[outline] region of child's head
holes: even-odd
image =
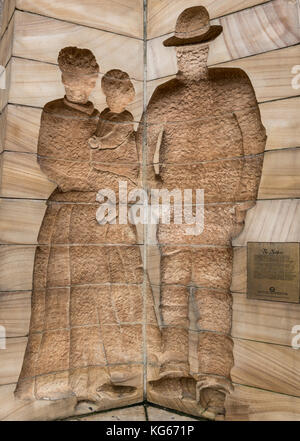
[[[104,75],[102,79],[102,89],[106,97],[107,104],[111,111],[116,113],[120,113],[125,110],[128,105],[133,101],[135,96],[135,92],[134,87],[127,73],[117,69],[113,69],[115,70],[111,70]]]

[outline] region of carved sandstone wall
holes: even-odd
[[[211,46],[208,61],[209,66],[244,69],[253,85],[268,138],[257,205],[247,213],[245,230],[234,241],[232,251],[229,237],[237,233],[233,201],[222,188],[234,188],[233,176],[240,177],[242,160],[235,144],[227,142],[228,158],[222,158],[222,167],[214,163],[200,175],[192,171],[198,169],[204,151],[208,162],[220,158],[226,123],[222,116],[218,122],[219,132],[212,150],[205,149],[207,140],[215,131],[216,122],[209,118],[204,133],[198,132],[189,119],[167,128],[160,164],[161,173],[167,185],[192,184],[185,176],[192,176],[195,187],[216,176],[227,181],[216,194],[216,187],[210,186],[210,205],[206,207],[206,229],[199,242],[182,241],[182,230],[160,229],[161,248],[155,242],[147,248],[147,255],[141,250],[158,308],[162,299],[166,299],[162,312],[166,323],[177,307],[179,319],[187,316],[187,296],[195,300],[189,303],[190,343],[192,347],[210,351],[210,342],[204,337],[198,341],[198,329],[221,329],[233,303],[232,329],[234,364],[231,375],[235,390],[226,400],[226,419],[300,419],[298,368],[299,352],[291,348],[291,328],[300,321],[298,306],[246,300],[246,241],[299,241],[299,151],[299,101],[297,90],[291,86],[293,66],[299,64],[299,38],[297,24],[297,2],[277,0],[266,2],[256,0],[230,1],[187,1],[149,0],[148,5],[148,99],[159,84],[167,82],[176,73],[175,50],[162,45],[167,33],[174,31],[177,17],[187,7],[202,4],[208,8],[214,25],[223,25],[224,32]],[[56,60],[59,50],[66,46],[88,47],[94,52],[101,68],[99,80],[90,98],[101,112],[107,107],[101,88],[101,78],[108,70],[116,68],[128,72],[136,92],[134,100],[127,108],[137,124],[143,112],[143,43],[142,1],[118,2],[112,8],[111,1],[91,2],[82,15],[78,14],[77,1],[66,2],[65,10],[45,1],[17,0],[17,11],[13,1],[5,2],[3,34],[0,47],[1,65],[7,65],[8,88],[1,91],[1,146],[2,176],[0,210],[1,233],[0,308],[0,324],[4,323],[9,337],[7,351],[0,351],[0,419],[50,419],[94,411],[98,406],[81,404],[75,411],[73,397],[56,402],[23,403],[12,396],[20,373],[29,330],[30,304],[34,256],[46,202],[55,187],[41,171],[36,156],[41,109],[48,102],[62,97],[64,93]],[[181,385],[174,381],[156,383],[156,397],[163,397],[167,387],[174,389],[173,398],[166,397],[164,404],[175,409],[183,405],[174,396],[196,397],[194,380],[187,378]],[[107,283],[119,279],[120,265],[116,263],[113,278],[102,279],[107,269],[108,248],[97,245],[97,258],[103,267],[90,271],[93,276],[87,283]],[[246,200],[251,199],[258,181],[261,162],[259,151],[248,152],[255,155],[246,165],[252,178],[258,172],[252,188],[244,187]],[[83,280],[86,276],[83,267],[89,256],[79,253],[75,278]],[[146,333],[154,335],[152,342],[159,341],[157,324],[149,323]],[[170,138],[182,146],[173,157],[167,147]],[[204,289],[187,291],[186,286],[191,279],[195,285],[202,284]],[[196,350],[190,352],[190,364],[198,369]],[[138,317],[139,294],[130,290]],[[175,294],[185,302],[179,307],[169,301]],[[106,297],[118,301],[124,294],[117,291]],[[190,160],[188,151],[198,155],[196,167]],[[141,247],[144,241],[139,239],[137,244],[128,243],[128,249]],[[91,226],[84,240],[84,244],[95,234]],[[217,303],[221,315],[209,316]],[[93,219],[94,207],[84,211],[88,218]],[[193,136],[202,141],[194,152]],[[211,358],[202,356],[204,370]],[[140,264],[131,253],[129,258],[132,264]],[[188,413],[194,413],[192,405],[182,410]],[[109,14],[99,14],[98,7],[104,8]],[[106,21],[94,21],[99,16],[110,18]],[[150,351],[158,353],[162,347],[154,346]],[[72,300],[80,299],[80,293],[75,292]],[[204,316],[197,316],[197,310],[205,310]],[[218,291],[219,295],[212,295],[211,287]],[[149,167],[149,178],[156,180]],[[215,245],[201,249],[200,244]],[[84,213],[77,213],[79,223]],[[231,296],[228,289],[232,275]],[[228,354],[232,353],[232,343],[228,347]],[[220,201],[224,215],[220,216]],[[89,264],[94,269],[94,257]],[[273,30],[270,38],[267,28]],[[226,285],[226,294],[220,293]],[[113,346],[112,356],[118,349]],[[57,302],[53,296],[48,301]]]

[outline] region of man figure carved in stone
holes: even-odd
[[[97,82],[99,67],[91,50],[68,47],[60,52],[58,61],[66,91],[66,96],[45,105],[42,115],[38,148],[38,158],[42,171],[57,184],[57,188],[49,198],[45,215],[39,234],[34,269],[32,305],[32,312],[28,343],[20,376],[15,394],[17,398],[33,400],[37,399],[56,400],[73,396],[75,404],[82,401],[96,403],[99,409],[115,407],[123,402],[127,404],[143,400],[142,314],[143,308],[142,293],[143,271],[140,251],[133,225],[99,225],[95,217],[99,205],[96,201],[98,190],[108,188],[117,191],[120,178],[128,182],[128,188],[137,186],[134,180],[138,175],[138,158],[133,154],[132,163],[118,164],[115,149],[110,156],[106,150],[95,151],[90,148],[89,141],[96,134],[99,120],[99,113],[88,99]],[[119,127],[115,120],[113,128],[118,139],[110,142],[118,145],[119,133],[125,128],[121,120]],[[127,94],[125,106],[134,98],[134,90],[131,86],[129,101]],[[135,137],[131,137],[131,152],[134,152]],[[128,121],[129,138],[132,132],[132,121]],[[108,75],[103,83],[114,81]]]
[[[162,323],[160,368],[157,380],[151,382],[148,395],[151,401],[188,412],[195,413],[192,402],[197,402],[198,412],[213,418],[219,414],[224,414],[224,404],[226,396],[232,389],[230,373],[233,365],[233,341],[231,337],[232,301],[230,290],[232,267],[232,254],[231,239],[241,232],[247,210],[255,204],[260,179],[266,136],[253,88],[245,72],[239,69],[225,68],[208,68],[207,63],[210,43],[222,32],[222,26],[210,26],[208,11],[203,6],[186,9],[177,19],[175,35],[164,42],[164,46],[175,46],[179,70],[175,78],[157,87],[150,101],[147,111],[147,152],[149,169],[147,179],[150,188],[183,189],[204,189],[204,232],[199,235],[185,235],[185,225],[159,225],[157,235],[161,256],[161,301]]]

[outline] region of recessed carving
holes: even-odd
[[[204,230],[201,235],[187,236],[183,225],[159,225],[157,235],[161,258],[160,268],[161,272],[160,307],[162,317],[160,367],[156,373],[159,379],[150,381],[147,398],[159,404],[211,418],[224,413],[224,404],[226,396],[232,389],[230,373],[233,363],[233,342],[230,336],[232,311],[232,300],[230,290],[232,267],[231,239],[242,231],[246,211],[254,205],[259,185],[266,138],[253,88],[247,74],[240,69],[208,68],[207,63],[210,42],[220,34],[222,28],[210,26],[208,13],[204,7],[194,7],[184,11],[177,20],[175,35],[164,42],[165,46],[175,46],[179,70],[176,78],[161,85],[155,90],[147,109],[147,152],[148,172],[147,181],[150,187],[173,189],[205,189]],[[187,380],[192,393],[187,394],[185,385]]]
[[[39,234],[39,245],[36,252],[34,271],[31,324],[28,344],[15,396],[24,399],[55,400],[74,395],[78,402],[93,402],[100,409],[141,401],[143,393],[143,272],[141,254],[135,229],[132,225],[99,225],[96,219],[96,212],[99,205],[96,201],[97,192],[102,188],[117,189],[119,180],[128,181],[128,188],[136,187],[139,170],[133,117],[125,108],[134,99],[134,88],[127,74],[117,70],[110,71],[103,77],[102,86],[109,106],[100,115],[88,98],[96,84],[99,68],[94,56],[89,50],[72,47],[61,50],[58,60],[66,93],[64,98],[49,103],[43,108],[38,147],[38,157],[41,168],[47,176],[57,184],[57,188],[49,199],[45,216]]]
[[[49,198],[45,215],[39,234],[39,244],[35,258],[30,335],[16,394],[17,398],[55,400],[74,395],[77,402],[95,403],[97,410],[142,401],[145,385],[148,400],[189,413],[213,418],[224,413],[225,397],[232,391],[233,341],[231,337],[232,297],[230,291],[232,268],[232,239],[242,231],[247,210],[255,205],[260,178],[266,138],[253,88],[247,74],[240,69],[208,68],[207,63],[210,42],[222,32],[221,26],[210,26],[208,13],[203,6],[186,9],[179,17],[174,36],[165,41],[165,46],[176,46],[179,72],[175,78],[156,88],[136,134],[132,115],[127,109],[136,94],[128,73],[113,68],[103,76],[101,86],[109,106],[100,113],[88,99],[98,79],[99,67],[93,54],[88,49],[64,48],[58,58],[66,93],[64,98],[49,103],[43,108],[38,147],[38,159],[42,170],[58,187]],[[204,231],[200,234],[186,234],[186,225],[160,223],[148,243],[144,243],[133,224],[120,224],[118,211],[114,224],[101,224],[97,194],[100,189],[110,189],[118,193],[120,181],[127,181],[128,191],[138,188],[143,180],[144,189],[204,189]],[[156,248],[154,263],[141,258],[141,245]],[[156,272],[150,267],[160,265]]]

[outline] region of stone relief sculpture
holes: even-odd
[[[231,337],[232,301],[230,290],[232,267],[232,254],[231,239],[242,231],[246,211],[255,204],[260,179],[266,136],[253,88],[245,72],[239,69],[225,68],[207,68],[209,45],[222,31],[222,26],[210,26],[208,11],[203,6],[186,9],[177,19],[175,34],[164,42],[164,46],[175,46],[179,69],[176,78],[160,85],[155,91],[146,110],[148,173],[147,180],[149,188],[186,189],[204,189],[204,232],[199,235],[185,235],[185,225],[158,225],[157,238],[161,254],[161,282],[160,305],[162,318],[160,367],[157,380],[149,383],[148,400],[189,413],[203,415],[212,418],[223,415],[225,398],[233,389],[230,373],[233,366],[233,341]]]
[[[74,396],[75,403],[94,402],[101,409],[134,402],[141,401],[143,396],[142,295],[143,270],[136,232],[133,225],[101,225],[96,219],[98,204],[96,199],[99,189],[110,188],[117,191],[120,178],[128,183],[128,188],[134,188],[137,184],[139,169],[132,115],[124,109],[133,100],[135,91],[126,73],[115,70],[110,72],[102,79],[102,86],[110,108],[99,114],[88,98],[96,84],[100,69],[94,56],[89,50],[67,47],[60,52],[58,60],[66,93],[64,98],[48,103],[43,109],[38,146],[38,158],[42,171],[57,184],[57,188],[49,198],[45,215],[39,234],[34,269],[32,305],[32,313],[28,343],[20,376],[15,394],[17,398],[33,400],[38,399],[54,400]]]
[[[34,267],[32,309],[29,338],[22,369],[15,394],[17,398],[32,400],[56,400],[74,396],[74,403],[93,402],[100,409],[143,401],[146,377],[147,400],[189,413],[213,418],[224,415],[225,398],[233,389],[230,373],[234,362],[231,332],[232,300],[230,289],[233,257],[231,239],[242,231],[246,211],[255,204],[260,178],[266,137],[254,91],[246,73],[239,69],[207,68],[209,45],[222,31],[222,26],[210,26],[208,11],[202,6],[186,9],[177,20],[175,35],[164,42],[165,46],[176,46],[179,71],[176,78],[156,88],[136,134],[132,115],[126,108],[134,100],[135,90],[127,73],[113,68],[102,77],[102,87],[108,107],[100,113],[88,99],[99,76],[99,67],[91,50],[68,47],[60,52],[58,60],[66,93],[66,97],[46,104],[42,114],[38,150],[38,160],[42,170],[58,186],[49,199],[39,235]],[[204,228],[202,234],[186,235],[186,225],[159,224],[156,233],[160,256],[160,279],[157,287],[151,286],[151,277],[145,272],[141,252],[143,241],[139,239],[135,225],[118,223],[119,214],[107,225],[98,209],[105,196],[98,190],[109,189],[115,192],[119,201],[119,182],[125,180],[129,191],[141,187],[142,177],[147,189],[205,189]],[[141,162],[142,142],[146,148],[147,164]],[[153,300],[154,289],[159,290],[158,301]]]

